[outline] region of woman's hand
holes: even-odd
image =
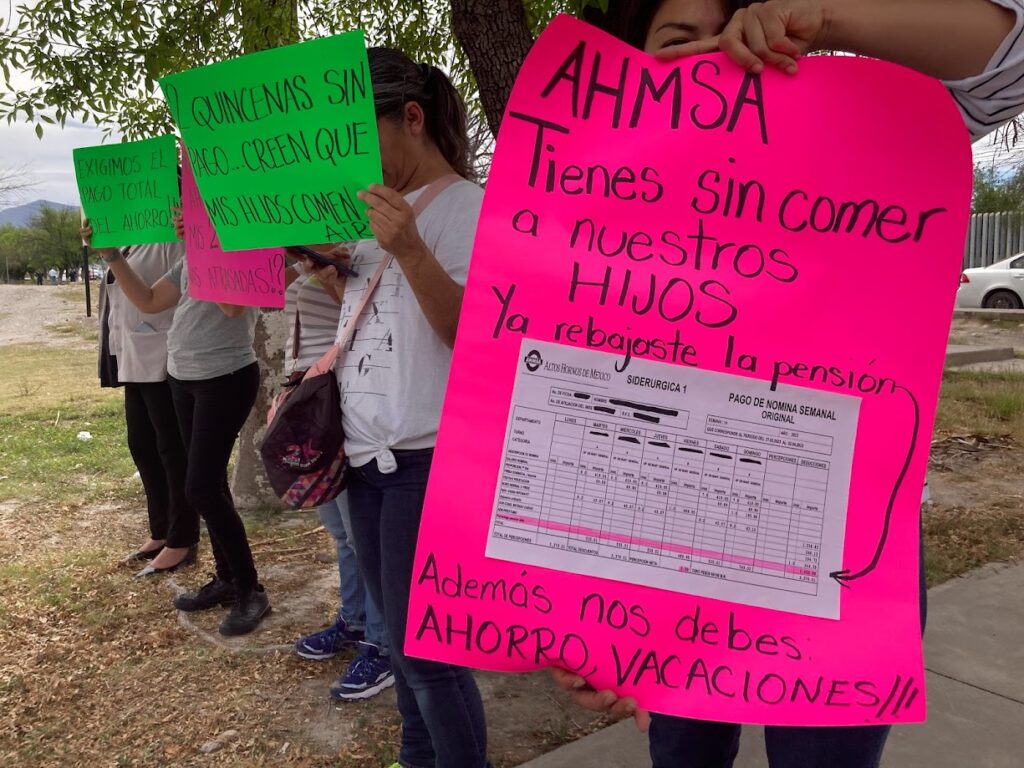
[[[830,30],[832,16],[830,8],[821,0],[770,0],[762,3],[755,3],[735,13],[720,35],[703,40],[665,48],[656,54],[657,58],[668,59],[717,51],[722,51],[747,71],[760,74],[766,65],[775,67],[790,75],[798,71],[797,60],[806,53],[822,48]]]
[[[80,236],[82,241],[87,247],[91,248],[91,239],[93,234],[93,230],[88,219],[84,219],[80,231]],[[104,261],[108,261],[120,252],[115,248],[102,248],[95,249],[100,256]]]
[[[346,277],[340,274],[337,268],[332,266],[321,266],[309,258],[296,251],[289,251],[289,255],[302,261],[305,273],[314,275],[318,280],[336,300],[344,291]],[[333,261],[348,265],[351,265],[351,254],[347,245],[326,244],[310,245],[304,247],[324,255]]]
[[[578,706],[592,711],[608,713],[618,718],[633,716],[638,730],[646,733],[650,725],[650,715],[647,711],[639,709],[632,698],[620,698],[611,690],[597,691],[589,686],[585,678],[564,670],[552,667],[550,671],[555,683],[562,689],[570,692],[574,701]]]
[[[379,245],[401,263],[417,259],[426,249],[417,229],[415,215],[412,208],[398,192],[383,185],[372,185],[366,190],[358,193],[358,198],[368,205],[368,217],[371,229]]]
[[[175,233],[178,239],[183,242],[185,241],[185,227],[181,208],[177,206],[171,206],[172,219]]]

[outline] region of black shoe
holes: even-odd
[[[191,612],[205,610],[219,606],[229,606],[237,600],[234,585],[213,575],[212,580],[194,592],[186,592],[179,595],[174,599],[174,607],[180,611]]]
[[[220,634],[226,636],[236,636],[248,634],[257,628],[263,618],[271,612],[271,608],[268,597],[262,587],[257,587],[239,597],[221,623],[219,629]]]
[[[152,560],[165,548],[161,546],[153,550],[141,550],[129,555],[123,559],[125,563],[139,562]]]
[[[198,545],[191,545],[182,561],[172,566],[164,568],[148,565],[136,574],[134,578],[138,578],[176,572],[179,569],[193,565],[197,559]]]

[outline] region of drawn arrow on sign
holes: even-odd
[[[862,578],[874,570],[879,563],[888,538],[892,515],[894,506],[909,468],[915,446],[917,442],[920,425],[920,409],[918,401],[912,392],[901,384],[896,387],[905,392],[910,399],[914,410],[914,423],[912,433],[905,460],[891,492],[885,515],[882,529],[873,558],[867,565],[854,573],[849,568],[832,572],[828,575],[843,587],[849,587],[849,583]]]

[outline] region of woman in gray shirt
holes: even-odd
[[[98,250],[119,283],[122,293],[142,312],[154,314],[177,307],[168,335],[168,379],[178,421],[187,450],[186,499],[206,521],[217,571],[212,580],[195,591],[178,595],[173,604],[181,611],[199,611],[220,605],[231,606],[218,631],[227,636],[251,633],[271,610],[266,593],[259,583],[244,525],[234,506],[227,479],[227,466],[236,438],[255,401],[260,377],[253,344],[258,309],[196,300],[188,292],[189,273],[186,256],[151,286],[139,277],[116,249]],[[87,242],[92,233],[87,225],[81,232]]]

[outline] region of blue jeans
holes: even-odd
[[[347,492],[343,492],[338,498],[318,508],[319,519],[335,541],[340,584],[339,591],[341,605],[340,614],[348,629],[365,632],[366,641],[378,647],[382,654],[388,654],[390,649],[383,615],[369,594],[358,568],[357,554],[350,542],[351,536]]]
[[[770,726],[765,728],[765,743],[770,768],[878,768],[891,727],[884,726],[802,727]],[[653,714],[649,734],[652,768],[731,768],[738,753],[741,728],[738,724],[704,721]],[[927,597],[922,532],[920,558],[920,623],[923,634],[927,616]]]
[[[486,726],[482,701],[472,673],[464,668],[405,656],[404,645],[415,549],[433,450],[395,451],[397,470],[386,475],[379,470],[376,460],[350,471],[348,488],[354,546],[359,554],[358,561],[371,596],[383,607],[387,629],[393,643],[391,651],[399,711],[402,717],[402,741],[399,761],[404,768],[484,768],[487,764]]]

